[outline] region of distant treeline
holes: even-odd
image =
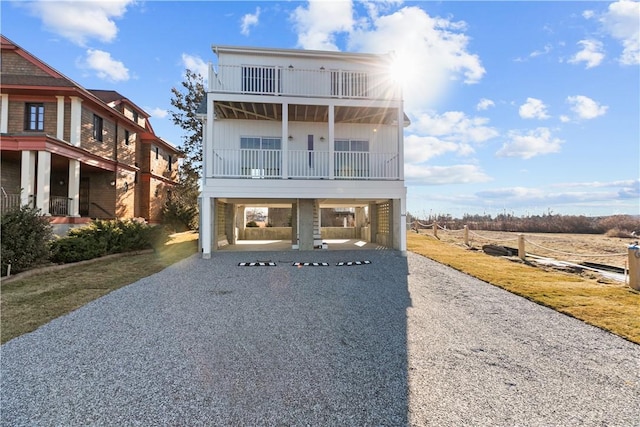
[[[507,214],[500,214],[495,217],[488,215],[471,215],[465,214],[462,219],[453,218],[449,215],[439,215],[423,219],[407,214],[412,227],[422,228],[435,222],[441,227],[454,230],[461,229],[466,225],[472,230],[506,231],[514,232],[549,233],[604,234],[621,237],[632,237],[640,234],[640,216],[626,215],[617,215],[602,217],[594,217],[546,214],[533,216],[519,217]]]

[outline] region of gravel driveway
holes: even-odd
[[[267,425],[358,426],[486,426],[627,426],[640,425],[640,346],[634,344],[414,254],[404,258],[394,251],[320,251],[311,253],[279,252],[255,253],[219,252],[208,261],[193,257],[95,301],[1,347],[1,418],[3,426],[43,425],[70,426],[100,425],[251,426]],[[273,261],[277,266],[241,267],[238,262]],[[328,262],[329,266],[293,266],[292,262]],[[339,266],[335,263],[366,260],[371,264]]]

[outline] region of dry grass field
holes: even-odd
[[[527,253],[575,263],[592,262],[624,268],[628,257],[628,246],[638,240],[626,238],[612,237],[594,234],[530,233],[522,233],[525,237],[525,249]],[[469,230],[469,245],[480,250],[484,244],[492,244],[517,248],[518,244],[517,238],[520,233],[511,232],[483,231]],[[453,231],[438,229],[438,239],[442,242],[459,245],[464,245],[463,229]],[[420,230],[421,234],[433,235],[433,229]]]
[[[599,278],[592,274],[579,274],[538,267],[521,261],[516,257],[509,258],[490,256],[479,250],[470,250],[454,237],[455,233],[449,234],[438,231],[439,240],[434,238],[432,234],[423,234],[409,233],[407,237],[408,250],[427,257],[511,292],[611,332],[640,345],[640,292],[632,289],[622,282]],[[561,250],[574,249],[584,245],[584,253],[603,250],[607,246],[590,237],[582,240],[575,235],[575,239],[563,239],[565,247]],[[611,250],[618,250],[616,239],[606,240]],[[480,249],[483,243],[475,240],[473,247]],[[508,242],[507,246],[517,246],[517,242]],[[553,238],[545,243],[551,246]],[[570,244],[574,244],[574,248],[566,248]]]

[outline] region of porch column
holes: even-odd
[[[402,248],[403,240],[405,243],[405,249],[406,247],[406,225],[402,224],[403,215],[401,214],[402,210],[402,199],[391,199],[390,219],[391,225],[390,223],[391,240],[393,248],[397,250],[403,250]],[[404,217],[406,222],[406,214]]]
[[[282,160],[281,169],[281,175],[282,179],[287,179],[289,175],[288,172],[288,138],[289,134],[288,125],[288,103],[282,103],[282,145],[281,162]]]
[[[370,239],[370,243],[377,243],[378,225],[378,212],[376,203],[369,203],[369,217]]]
[[[202,196],[200,200],[200,241],[203,259],[210,259],[211,257],[212,240],[211,238],[213,230],[211,216],[211,209],[214,199],[207,196]]]
[[[21,206],[27,205],[32,206],[35,200],[33,198],[35,190],[36,166],[36,158],[37,152],[33,151],[22,151],[21,170]]]
[[[335,179],[334,153],[335,143],[334,145],[335,123],[335,107],[332,102],[328,107],[328,127],[329,125],[328,135],[329,151],[328,149],[329,157],[329,179]]]
[[[203,179],[203,184],[205,183],[206,178],[213,177],[215,172],[217,175],[223,171],[214,170],[214,147],[217,145],[214,137],[214,128],[215,106],[214,101],[208,93],[207,95],[207,115],[205,123],[203,125],[203,149],[207,149],[203,153]]]
[[[241,206],[236,205],[236,218],[235,222],[238,231],[237,240],[245,240],[246,215],[246,207],[243,205],[239,205]]]
[[[291,212],[291,243],[297,248],[299,247],[298,236],[298,203],[292,203]]]
[[[236,216],[236,205],[228,202],[225,206],[225,214],[226,220],[225,224],[226,228],[225,233],[227,237],[228,244],[235,244],[236,242],[235,232]]]
[[[36,182],[37,186],[36,195],[36,208],[41,209],[43,215],[49,215],[50,188],[51,168],[51,153],[46,151],[38,151],[37,170],[37,178]]]
[[[362,239],[362,229],[365,225],[365,212],[364,207],[356,207],[355,210],[355,219],[354,217],[355,222],[356,236],[354,237]]]
[[[64,96],[56,96],[57,100],[57,118],[56,125],[57,123],[56,138],[64,141]]]
[[[299,250],[314,250],[314,199],[298,199],[298,212]]]
[[[71,107],[70,130],[70,139],[69,141],[71,145],[78,147],[81,145],[81,118],[82,110],[81,105],[82,101],[79,97],[71,96]]]
[[[73,159],[69,159],[69,166],[68,189],[68,198],[71,198],[70,205],[68,215],[72,217],[79,217],[79,201],[80,179],[80,161]]]
[[[1,94],[0,97],[0,133],[8,133],[8,104],[9,98],[8,94]]]
[[[404,145],[403,141],[404,123],[404,119],[403,102],[399,101],[398,109],[397,122],[398,120],[397,135],[398,140],[397,142],[398,162],[398,176],[399,180],[404,181]]]

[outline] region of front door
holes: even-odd
[[[87,176],[80,179],[79,196],[79,215],[82,217],[89,217],[90,196],[89,198],[90,180]]]

